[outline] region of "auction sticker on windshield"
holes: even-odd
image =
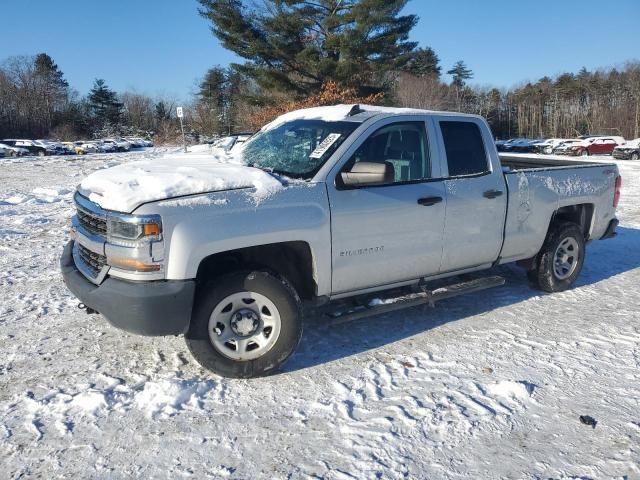
[[[328,150],[338,139],[342,135],[337,133],[331,133],[323,140],[309,156],[309,158],[321,158]]]

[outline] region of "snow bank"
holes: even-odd
[[[234,161],[234,157],[175,155],[153,160],[147,160],[119,165],[110,169],[95,172],[83,180],[80,187],[81,191],[104,209],[125,212],[130,212],[143,203],[176,197],[231,189],[250,188],[255,190],[250,194],[257,204],[283,187],[281,182],[262,170],[231,163],[223,163]]]

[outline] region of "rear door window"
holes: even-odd
[[[440,121],[439,123],[443,138],[450,177],[464,176],[484,173],[489,171],[489,165],[485,150],[481,132],[478,126],[474,122],[451,121]]]

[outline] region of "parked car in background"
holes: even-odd
[[[224,152],[229,152],[240,145],[246,142],[254,134],[248,133],[243,133],[239,134],[231,135],[219,138],[211,144],[213,149],[221,150]]]
[[[153,145],[154,144],[150,141],[139,137],[125,137],[124,140],[129,141],[127,142],[131,143],[132,147],[137,148],[152,147]]]
[[[126,141],[131,145],[131,148],[141,148],[144,146],[142,140],[134,137],[126,137],[122,139]]]
[[[571,147],[575,146],[584,142],[584,140],[576,139],[568,139],[560,143],[553,149],[552,153],[562,155],[567,154],[567,152]]]
[[[101,141],[105,144],[110,144],[115,147],[115,151],[124,152],[129,151],[132,146],[129,142],[121,138],[108,138]]]
[[[60,146],[61,145],[66,149],[69,154],[77,154],[76,148],[74,142],[60,142]]]
[[[616,146],[612,152],[612,156],[617,159],[632,160],[640,160],[640,138],[636,138],[621,145]]]
[[[605,155],[611,155],[616,146],[624,143],[624,139],[621,137],[602,137],[598,136],[585,139],[580,143],[574,145],[566,151],[566,154],[576,156]]]
[[[0,149],[3,153],[3,156],[8,157],[15,157],[20,156],[29,155],[30,151],[24,148],[12,146],[4,143],[0,143]]]
[[[30,155],[39,155],[37,156],[53,155],[57,154],[54,148],[37,140],[15,139],[6,139],[1,141],[3,143],[7,145],[24,149],[28,150]]]
[[[537,142],[535,145],[537,153],[552,154],[554,149],[560,145],[563,142],[567,141],[567,139],[557,138],[550,138]]]
[[[528,140],[524,138],[514,138],[506,141],[501,144],[500,146],[496,145],[497,150],[501,152],[505,152],[509,151],[510,152],[514,151],[514,148],[522,142]]]
[[[74,144],[76,154],[81,155],[92,153],[97,153],[99,150],[97,145],[95,142],[77,141]]]
[[[106,143],[102,141],[95,141],[97,142],[92,142],[96,147],[98,152],[101,153],[108,153],[115,152],[117,151],[117,147],[115,143]]]

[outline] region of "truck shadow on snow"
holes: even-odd
[[[298,350],[284,367],[284,373],[316,366],[371,350],[427,331],[448,323],[476,315],[487,314],[498,308],[516,304],[537,296],[550,295],[530,288],[524,270],[516,266],[506,265],[490,270],[492,274],[503,276],[506,280],[505,286],[438,302],[434,308],[424,306],[411,308],[343,324],[328,326],[325,318],[312,318],[307,320],[302,341]],[[592,242],[588,247],[586,261],[574,289],[589,286],[640,267],[640,229],[618,227],[618,237],[605,241]],[[413,353],[408,346],[407,354]]]

